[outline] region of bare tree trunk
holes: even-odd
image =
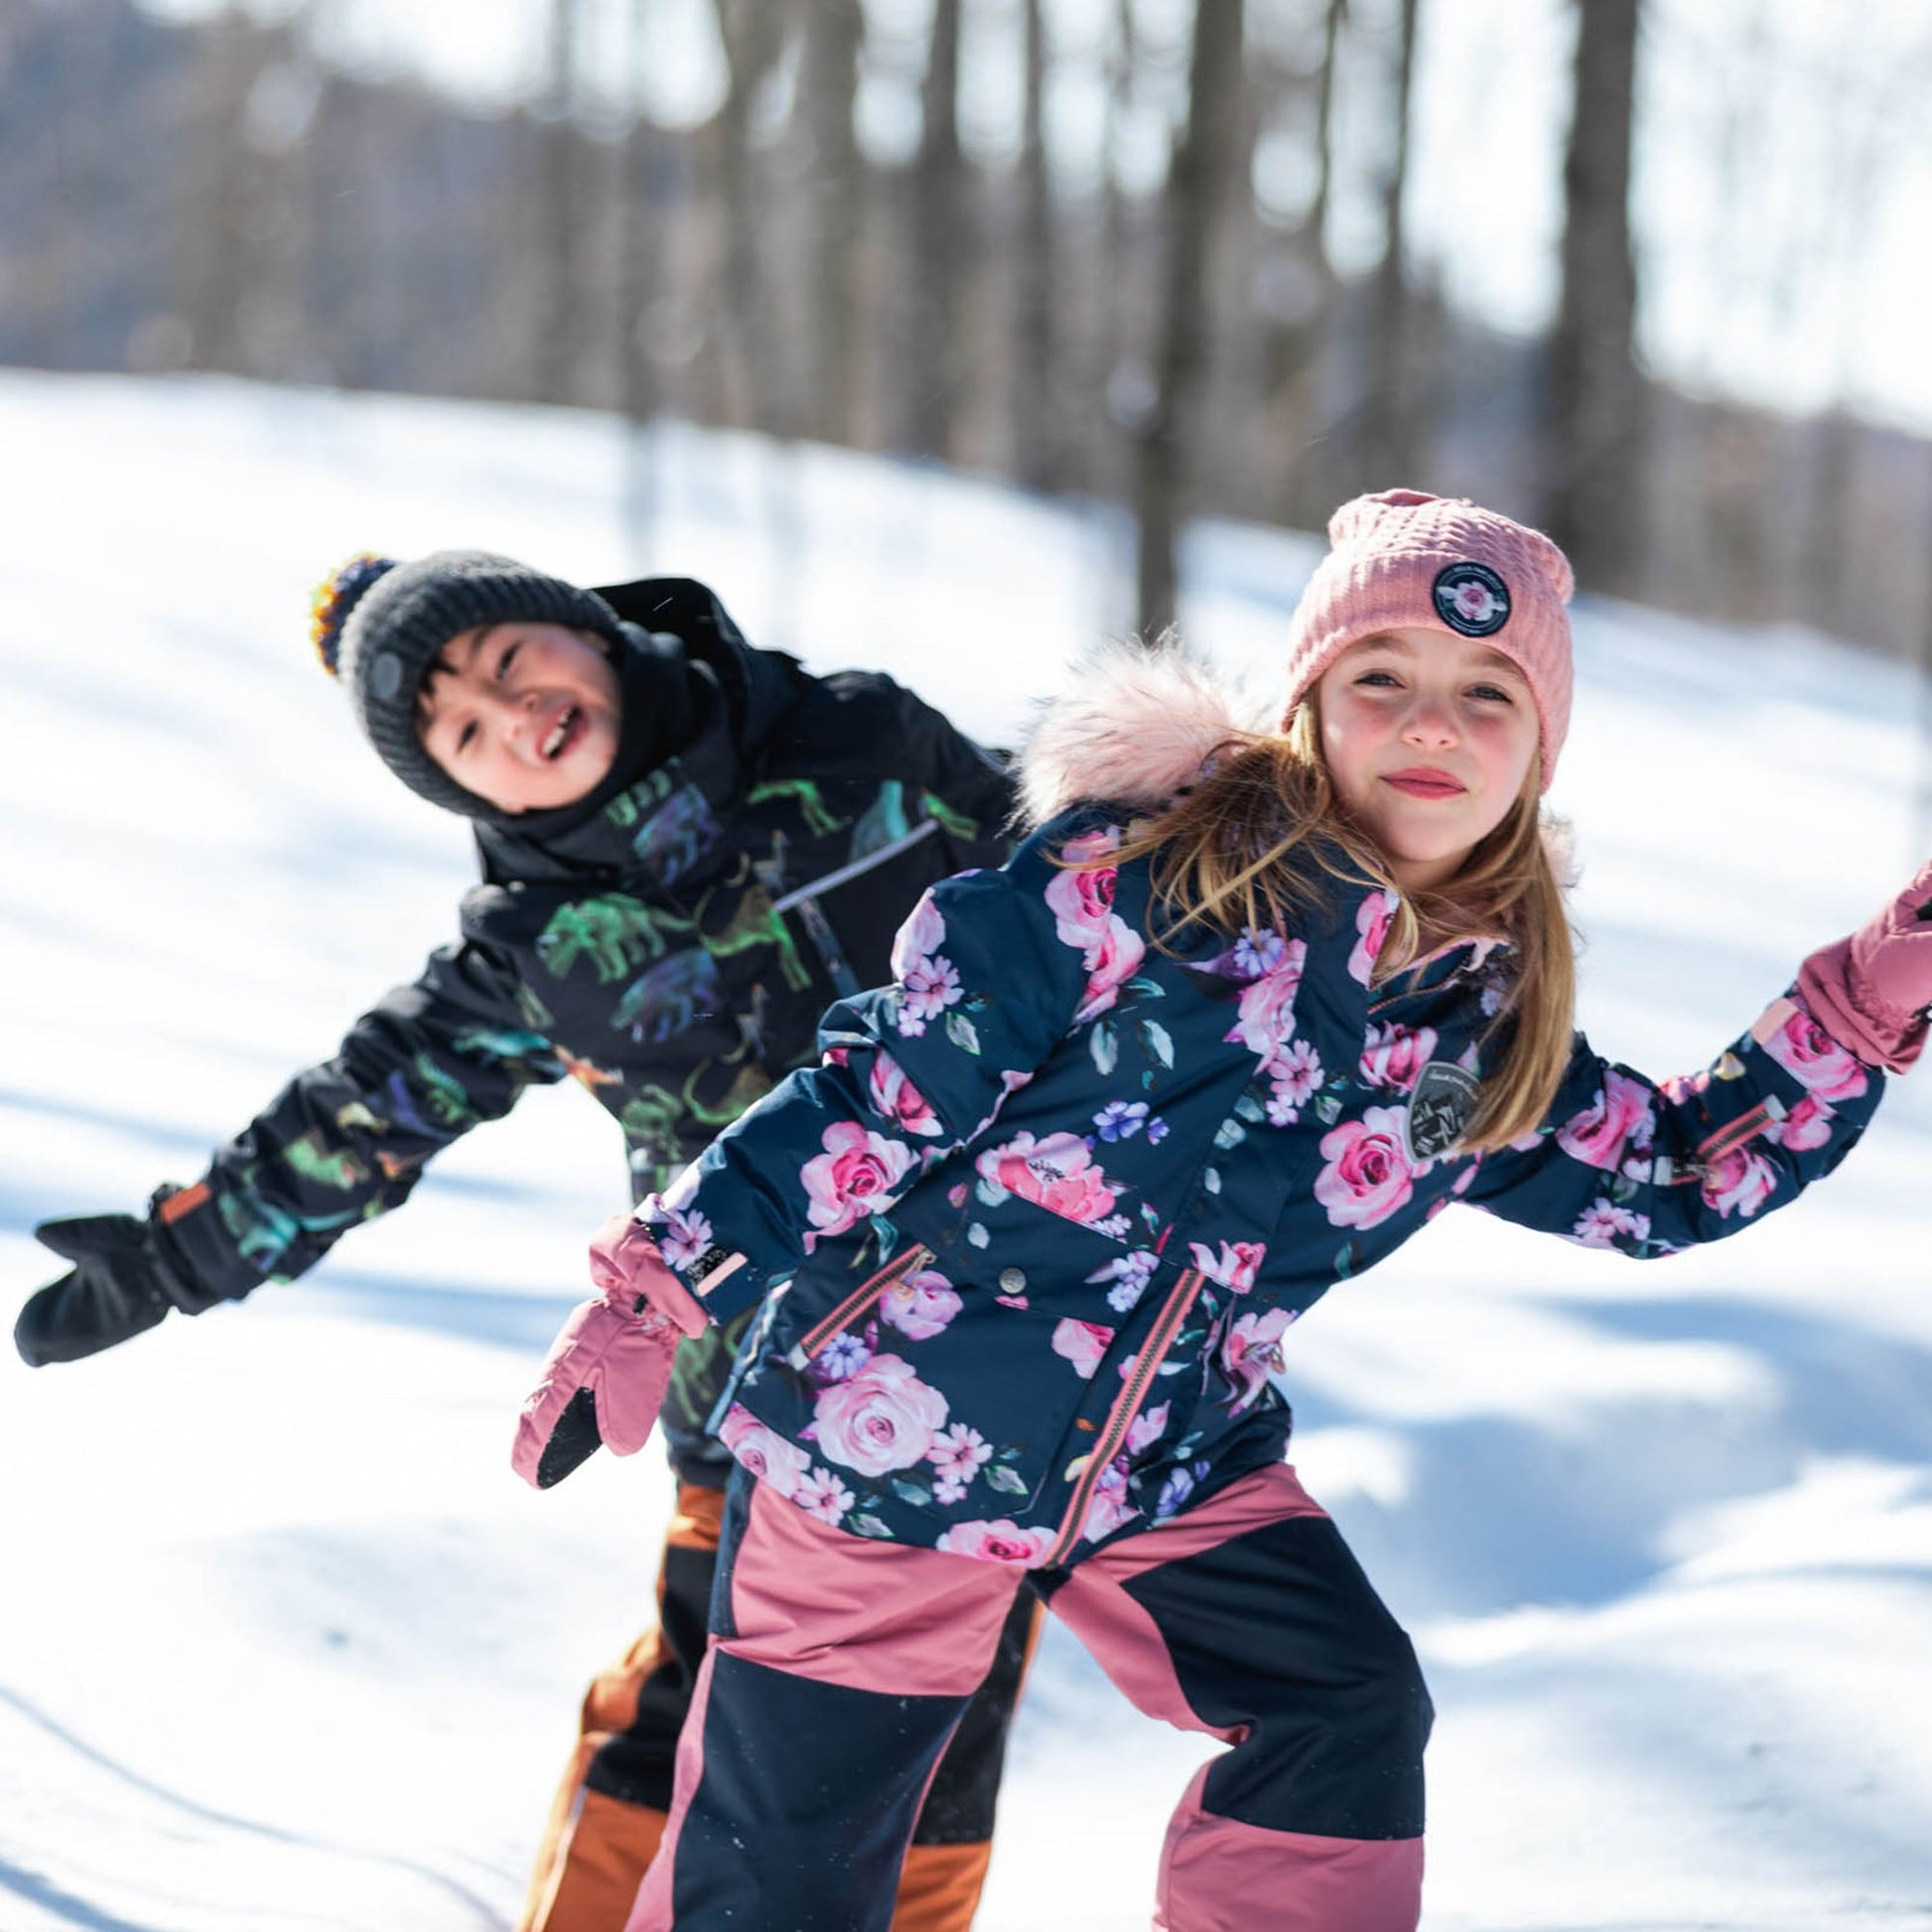
[[[1055,260],[1051,191],[1043,134],[1046,54],[1043,0],[1024,0],[1025,48],[1025,99],[1020,174],[1020,220],[1014,337],[1014,456],[1016,480],[1031,489],[1052,489],[1061,483],[1061,454],[1056,390]]]
[[[915,453],[946,458],[953,454],[965,387],[963,306],[971,278],[972,236],[966,166],[958,135],[957,106],[962,0],[935,0],[922,100],[923,127],[912,187],[913,315],[904,395],[907,446]]]
[[[614,334],[618,399],[622,415],[632,426],[647,423],[658,402],[658,387],[646,316],[654,280],[651,260],[658,250],[653,199],[657,135],[644,110],[640,85],[647,42],[646,26],[656,0],[630,0],[627,17],[631,89],[628,123],[618,148],[616,182],[619,261],[615,279]]]
[[[247,281],[251,168],[244,137],[246,102],[259,69],[256,32],[238,7],[231,7],[207,29],[194,82],[192,156],[182,198],[180,238],[174,251],[180,277],[177,307],[188,327],[188,359],[194,367],[245,372],[240,321]]]
[[[1358,483],[1365,488],[1382,488],[1409,483],[1418,443],[1415,416],[1421,404],[1412,379],[1411,302],[1405,260],[1404,205],[1408,180],[1418,0],[1400,0],[1394,114],[1394,149],[1383,193],[1385,249],[1371,288]]]
[[[1101,212],[1092,295],[1097,308],[1093,330],[1091,388],[1101,406],[1086,413],[1094,427],[1084,453],[1087,486],[1111,498],[1124,496],[1129,489],[1127,456],[1121,431],[1138,427],[1128,392],[1140,387],[1130,360],[1133,340],[1128,316],[1128,209],[1119,175],[1119,157],[1138,62],[1133,0],[1116,0],[1107,74],[1107,98]]]
[[[1636,295],[1629,217],[1631,140],[1636,59],[1643,0],[1578,0],[1578,38],[1574,66],[1574,111],[1564,170],[1566,207],[1560,312],[1550,353],[1547,526],[1570,553],[1581,580],[1609,589],[1626,584],[1639,563],[1643,393],[1633,348]]]
[[[808,285],[811,432],[821,440],[846,445],[856,438],[859,384],[859,247],[867,175],[856,141],[855,116],[865,30],[862,0],[806,0],[801,89],[811,154],[814,240]]]
[[[785,11],[770,0],[713,0],[731,73],[726,98],[707,131],[720,198],[723,232],[718,241],[720,298],[711,307],[727,351],[728,379],[735,394],[734,418],[777,434],[792,435],[797,430],[777,347],[773,296],[760,267],[762,229],[752,141],[752,114],[759,93],[784,51]]]
[[[575,97],[574,71],[580,24],[580,0],[550,0],[541,153],[541,232],[539,249],[528,271],[542,276],[542,285],[530,309],[537,326],[532,354],[537,398],[553,402],[576,401],[584,350],[583,248],[579,143],[573,113]]]
[[[1138,626],[1150,639],[1175,621],[1177,595],[1175,551],[1183,497],[1189,476],[1208,332],[1207,277],[1215,219],[1227,201],[1225,184],[1237,121],[1243,38],[1243,0],[1197,0],[1193,27],[1187,123],[1172,161],[1164,202],[1166,265],[1154,402],[1139,433],[1135,506],[1139,539],[1137,582]]]

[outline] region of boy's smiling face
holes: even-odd
[[[619,679],[602,639],[549,621],[506,621],[459,632],[446,643],[425,677],[417,701],[418,733],[427,752],[452,779],[506,813],[541,811],[565,806],[586,795],[607,776],[618,751],[621,710]]]

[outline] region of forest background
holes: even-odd
[[[331,0],[216,7],[204,0],[0,0],[0,361],[52,369],[217,370],[269,380],[615,408],[642,429],[666,416],[963,467],[1085,503],[1119,528],[1120,629],[1170,621],[1181,533],[1201,513],[1312,528],[1348,493],[1399,483],[1490,501],[1553,530],[1589,588],[1704,617],[1804,624],[1932,663],[1932,284],[1921,264],[1932,200],[1932,17],[1899,0],[475,0],[444,9]],[[638,463],[633,517],[649,522],[649,464]]]

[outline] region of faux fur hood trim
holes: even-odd
[[[1030,831],[1078,802],[1103,801],[1150,807],[1164,806],[1196,778],[1208,758],[1230,739],[1272,730],[1275,722],[1262,705],[1171,630],[1152,644],[1114,638],[1091,647],[1073,663],[1070,690],[1044,703],[1019,759],[1022,819]]]

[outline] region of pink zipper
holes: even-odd
[[[1116,1455],[1145,1404],[1152,1383],[1206,1279],[1198,1270],[1186,1270],[1182,1274],[1153,1325],[1095,1443],[1051,1549],[1041,1561],[1041,1568],[1056,1565],[1079,1538],[1093,1490]]]
[[[788,1358],[793,1366],[802,1368],[897,1284],[932,1259],[931,1250],[916,1244],[885,1265],[816,1324],[795,1345]]]

